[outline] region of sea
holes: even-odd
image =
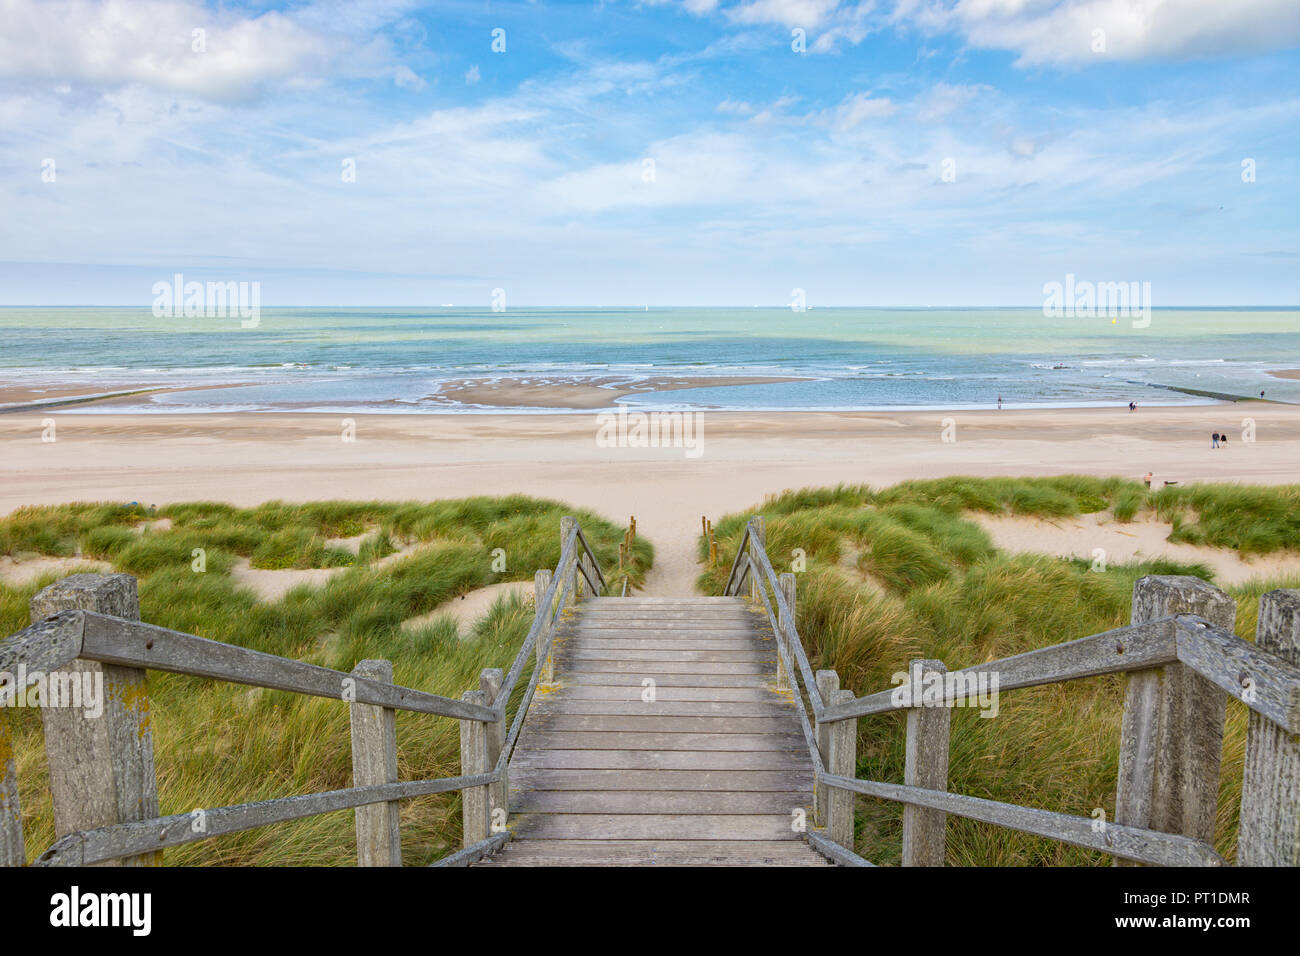
[[[1300,403],[1300,381],[1273,377],[1269,371],[1300,368],[1300,308],[1155,309],[1143,320],[1123,316],[1047,317],[1042,309],[706,308],[599,309],[511,308],[505,311],[448,306],[427,308],[262,308],[255,322],[238,317],[157,317],[147,308],[0,308],[0,384],[84,389],[90,393],[147,387],[187,389],[137,397],[109,406],[86,406],[78,411],[174,413],[295,410],[331,412],[493,412],[493,406],[449,403],[436,395],[441,383],[468,379],[637,383],[671,378],[720,379],[736,376],[798,379],[737,386],[714,385],[626,396],[619,403],[657,409],[858,410],[981,408],[1064,407],[1195,404],[1231,397],[1259,397]],[[565,409],[510,409],[551,414]]]

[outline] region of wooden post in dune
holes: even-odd
[[[827,795],[827,835],[829,839],[851,852],[854,848],[855,826],[855,795],[852,791],[833,787]],[[856,719],[845,719],[831,725],[829,736],[829,761],[826,767],[830,773],[852,779],[856,777]],[[832,694],[828,702],[832,705],[846,703],[855,699],[851,690],[841,689]]]
[[[1121,729],[1115,823],[1199,838],[1213,845],[1227,695],[1207,679],[1181,663],[1135,672],[1129,676]],[[1207,582],[1190,576],[1145,576],[1134,584],[1131,622],[1136,624],[1173,614],[1194,614],[1227,632],[1234,630],[1236,604],[1230,596]],[[1144,864],[1115,858],[1115,866],[1138,866]]]
[[[796,584],[795,575],[789,571],[779,574],[779,579],[782,595],[789,610],[789,621],[781,621],[778,615],[778,621],[781,631],[776,637],[787,650],[791,647],[790,628],[795,628]],[[776,667],[776,685],[779,690],[790,690],[790,679],[782,656],[778,651]]]
[[[824,768],[830,773],[831,761],[831,733],[836,724],[817,721],[814,728],[814,735],[818,752]],[[838,693],[840,681],[837,671],[826,669],[815,672],[816,686],[824,704],[828,706]],[[814,823],[817,827],[824,828],[828,825],[828,786],[817,780],[814,784]]]
[[[761,573],[757,561],[753,556],[761,549],[765,549],[765,527],[763,515],[755,515],[750,520],[750,555],[752,563],[750,574],[751,600],[757,603],[761,603],[763,590],[760,580]]]
[[[1243,866],[1300,866],[1300,742],[1283,728],[1253,710],[1249,716],[1236,863]],[[1270,591],[1261,597],[1256,634],[1256,646],[1291,663],[1300,666],[1300,589]]]
[[[354,787],[396,783],[398,778],[394,709],[352,701],[349,706]],[[358,866],[401,866],[400,823],[400,805],[399,800],[356,807],[355,816]],[[390,660],[369,659],[358,662],[351,672],[356,676],[389,684],[393,684],[393,669]]]
[[[580,558],[574,561],[572,573],[573,577],[572,582],[563,582],[572,588],[572,603],[577,603],[581,601],[583,594],[583,576],[579,566]],[[576,518],[564,515],[561,519],[561,550],[578,527]]]
[[[468,847],[487,838],[489,831],[489,786],[484,785],[463,788],[462,792],[462,811],[463,847]],[[475,719],[460,719],[459,724],[460,728],[461,774],[467,776],[488,773],[491,769],[488,760],[486,723]],[[487,706],[486,694],[481,690],[471,690],[463,693],[461,699],[468,703]]]
[[[157,818],[159,814],[146,672],[142,669],[77,660],[66,665],[61,676],[102,690],[102,715],[89,717],[83,707],[50,706],[42,699],[41,712],[49,771],[56,836],[93,828]],[[138,621],[140,617],[136,578],[125,574],[79,574],[68,577],[40,591],[29,602],[33,624],[60,611],[78,609]],[[159,850],[106,863],[111,866],[161,865]]]
[[[495,767],[505,742],[507,727],[503,706],[501,719],[486,723],[486,737],[487,765],[489,770]],[[503,670],[499,668],[485,668],[480,673],[480,689],[484,692],[487,707],[495,707],[504,679]],[[508,805],[508,783],[507,774],[504,769],[500,778],[489,787],[489,817],[493,815],[498,808],[505,810]]]
[[[6,707],[0,713],[0,867],[23,866],[26,861],[16,765],[14,758],[14,727],[17,716]],[[1,690],[18,692],[17,688],[11,688],[0,685]]]
[[[951,709],[946,701],[935,706],[924,706],[921,701],[921,686],[914,681],[912,705],[907,711],[904,785],[934,790],[947,791]],[[903,843],[902,866],[944,866],[946,861],[946,813],[905,803],[903,813]],[[941,680],[946,671],[945,665],[939,660],[916,659],[910,662],[909,675],[924,681],[934,674]]]
[[[553,572],[549,568],[535,571],[534,584],[536,613],[542,615],[543,625],[538,635],[535,646],[536,666],[542,669],[539,679],[539,683],[550,683],[553,679],[553,667],[551,654],[553,606],[546,605],[545,597],[550,586]]]

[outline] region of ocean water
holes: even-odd
[[[103,411],[193,412],[291,408],[327,411],[485,411],[429,399],[441,382],[467,378],[521,378],[540,382],[595,377],[632,381],[666,377],[794,376],[802,381],[644,393],[622,402],[659,408],[810,409],[948,408],[993,406],[1000,396],[1007,407],[1193,403],[1210,400],[1178,389],[1270,398],[1300,403],[1300,381],[1273,378],[1268,371],[1300,367],[1300,309],[1155,309],[1146,328],[1126,317],[1046,318],[1040,309],[817,309],[799,313],[786,309],[508,309],[446,309],[263,309],[254,329],[233,318],[157,318],[146,308],[0,308],[0,382],[38,386],[85,386],[89,392],[141,386],[215,386],[145,397]]]

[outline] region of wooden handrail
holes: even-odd
[[[1190,837],[1107,822],[1101,827],[1095,819],[1038,809],[943,791],[821,774],[818,779],[827,785],[886,800],[933,809],[1103,852],[1125,859],[1165,866],[1221,866],[1227,863],[1208,843]]]
[[[61,837],[34,862],[38,866],[83,866],[164,849],[282,822],[380,803],[458,790],[491,782],[492,774],[473,777],[464,776],[402,782],[373,786],[355,787],[240,804],[74,832]]]
[[[0,684],[0,705],[40,678],[79,659],[124,669],[164,671],[345,701],[352,705],[354,722],[361,704],[380,713],[399,710],[455,718],[470,726],[499,724],[504,719],[509,699],[539,639],[552,633],[556,619],[576,598],[580,579],[595,594],[607,585],[593,549],[575,520],[568,518],[560,558],[524,641],[506,676],[491,671],[501,686],[487,704],[454,699],[392,684],[388,681],[340,671],[91,610],[61,610],[0,642],[0,674],[7,675]],[[86,865],[155,854],[162,849],[290,820],[457,790],[468,792],[495,785],[504,786],[506,767],[542,671],[536,666],[513,723],[491,768],[448,778],[411,781],[373,779],[366,785],[79,829],[59,837],[36,861],[41,866]],[[443,861],[445,865],[462,865],[499,848],[510,835],[496,832]],[[130,613],[136,612],[134,579],[124,575],[88,580],[112,582],[115,599],[130,591]],[[374,746],[394,747],[391,725]],[[389,844],[393,862],[400,862],[394,826]],[[7,843],[3,863],[22,863]],[[359,745],[354,724],[353,750]]]
[[[1231,599],[1195,578],[1147,578],[1135,588],[1134,624],[948,673],[939,661],[913,661],[944,678],[938,699],[919,700],[898,691],[919,688],[910,684],[854,698],[846,691],[830,692],[830,700],[823,700],[797,631],[793,613],[766,552],[760,518],[746,524],[723,593],[740,596],[747,580],[772,625],[781,662],[787,670],[818,785],[902,803],[915,810],[913,838],[921,842],[908,849],[908,816],[904,818],[904,863],[943,863],[943,813],[962,816],[1104,852],[1122,860],[1161,865],[1224,865],[1225,861],[1196,831],[1168,832],[1150,826],[1113,823],[956,794],[929,786],[861,780],[828,770],[817,739],[823,731],[865,716],[903,710],[909,712],[908,774],[912,774],[913,719],[920,734],[922,708],[959,706],[987,693],[991,682],[994,692],[1118,673],[1138,675],[1161,667],[1185,667],[1220,691],[1244,702],[1253,713],[1248,749],[1252,749],[1258,786],[1272,788],[1269,795],[1243,794],[1242,829],[1250,818],[1252,862],[1300,862],[1292,821],[1300,815],[1294,793],[1284,793],[1300,767],[1300,750],[1293,739],[1300,731],[1300,639],[1287,628],[1300,629],[1300,592],[1270,592],[1269,630],[1255,645],[1232,634],[1230,613],[1225,627],[1191,613],[1162,613],[1148,603],[1140,621],[1137,594],[1145,581],[1174,592],[1182,610],[1199,601],[1221,602],[1195,606],[1218,608]],[[808,842],[833,861],[854,865],[870,865],[851,851],[851,828],[832,839],[809,829]],[[937,762],[937,786],[946,785],[946,742]],[[819,729],[811,729],[800,691],[801,682]],[[1269,825],[1290,834],[1263,840],[1258,833]],[[1150,733],[1146,727],[1129,730],[1130,715],[1125,711],[1125,733]],[[839,685],[834,672],[825,672],[831,690]],[[947,741],[947,721],[933,729]],[[1268,737],[1270,727],[1292,739]],[[1279,647],[1291,658],[1264,648]]]

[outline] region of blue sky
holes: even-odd
[[[262,305],[489,305],[497,287],[510,305],[783,305],[799,287],[813,306],[1041,305],[1043,285],[1071,273],[1086,281],[1150,281],[1155,306],[1300,303],[1300,4],[1293,0],[681,0],[244,3],[207,4],[191,0],[0,0],[0,303],[149,305],[153,283],[182,272],[187,279],[261,282]],[[504,30],[504,53],[491,49],[496,29]]]

